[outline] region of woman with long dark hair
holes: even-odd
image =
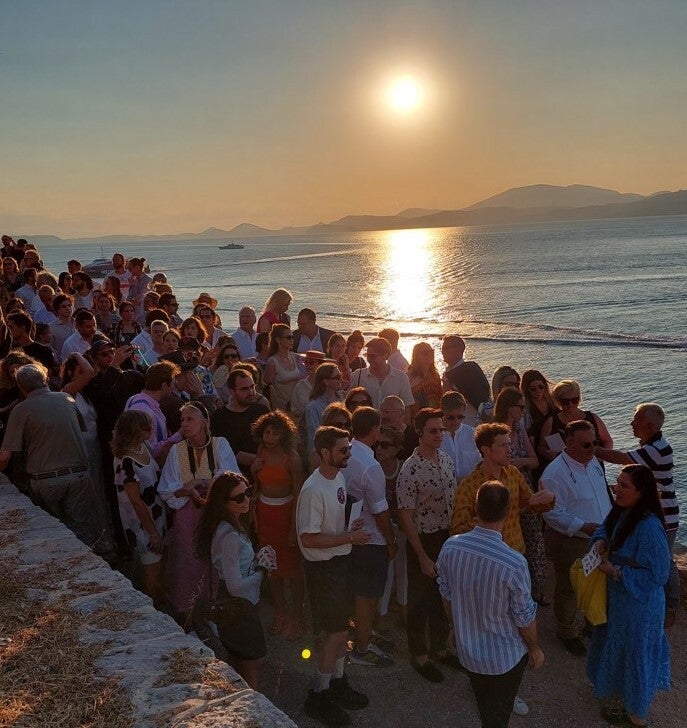
[[[621,469],[613,489],[615,504],[591,540],[605,557],[597,568],[608,576],[607,623],[594,628],[587,666],[587,676],[594,685],[597,696],[603,701],[602,716],[611,723],[622,722],[638,726],[646,726],[649,707],[656,692],[670,688],[670,660],[669,647],[664,631],[665,601],[664,586],[667,581],[671,559],[655,477],[650,469],[643,465],[628,465]]]
[[[235,472],[225,471],[217,476],[210,484],[206,505],[199,520],[196,538],[197,557],[202,561],[209,560],[218,579],[218,587],[211,618],[216,623],[220,639],[237,671],[254,690],[260,689],[263,660],[267,651],[265,638],[258,609],[263,570],[256,566],[255,555],[245,522],[250,508],[251,489],[243,476]]]
[[[442,394],[441,378],[436,367],[434,351],[430,344],[426,342],[420,342],[413,347],[410,365],[407,372],[415,402],[411,407],[412,416],[425,407],[435,408],[439,407]]]

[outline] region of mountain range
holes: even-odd
[[[229,230],[210,227],[198,233],[187,233],[159,236],[112,235],[87,239],[96,243],[185,239],[216,240],[269,236],[306,235],[310,234],[435,227],[447,227],[553,221],[675,215],[687,215],[687,190],[657,192],[648,196],[583,185],[557,186],[540,184],[509,189],[464,208],[450,210],[442,209],[408,208],[392,215],[348,215],[331,222],[321,222],[311,226],[270,229],[247,223],[242,223]],[[56,236],[23,236],[38,242],[60,242]]]

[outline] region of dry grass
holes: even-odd
[[[26,584],[33,586],[34,571],[21,572],[4,563],[0,567],[0,634],[12,640],[0,650],[0,727],[17,728],[65,728],[129,728],[132,724],[132,710],[128,697],[115,678],[104,678],[97,674],[95,662],[104,650],[104,646],[82,644],[79,640],[80,629],[91,622],[92,615],[79,615],[63,601],[47,604],[26,599]],[[53,584],[57,574],[52,568]]]
[[[231,681],[211,664],[207,664],[206,660],[196,655],[188,648],[182,648],[173,651],[169,655],[167,670],[155,681],[154,687],[165,687],[172,684],[201,683],[203,686],[217,689],[230,693],[235,692],[236,688]]]

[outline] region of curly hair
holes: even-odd
[[[251,433],[256,444],[261,444],[265,431],[269,426],[279,433],[279,443],[283,450],[290,452],[296,448],[298,433],[298,429],[294,422],[286,413],[281,410],[275,410],[264,414],[257,419],[253,424],[251,428]]]
[[[127,410],[121,414],[116,423],[113,433],[111,444],[112,453],[117,457],[122,457],[128,453],[134,448],[140,444],[142,435],[152,424],[151,418],[147,413],[137,410]]]

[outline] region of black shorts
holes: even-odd
[[[237,616],[229,622],[218,623],[218,633],[221,641],[230,656],[243,660],[256,660],[264,658],[267,653],[267,649],[264,631],[260,620],[258,606],[252,604],[254,608]]]
[[[351,554],[351,580],[354,595],[374,599],[383,596],[388,570],[388,550],[386,545],[368,545],[353,546]]]
[[[350,558],[347,554],[333,557],[326,561],[305,561],[305,572],[315,635],[321,632],[331,634],[346,631],[353,611],[349,572]]]

